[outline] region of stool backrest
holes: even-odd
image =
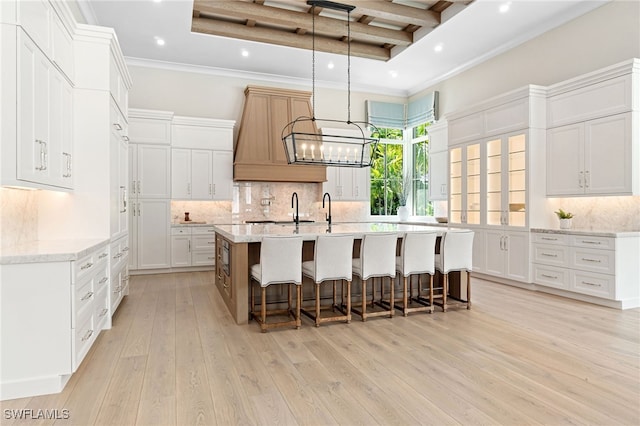
[[[271,237],[263,237],[261,241],[260,254],[261,280],[260,284],[264,287],[271,284],[284,283],[291,283],[302,284],[302,247],[303,241],[301,237],[297,236],[273,236]]]
[[[362,239],[360,250],[360,254],[362,273],[361,279],[365,280],[371,277],[395,277],[395,263],[398,234],[394,233],[376,233],[374,234],[365,234]]]
[[[435,249],[437,236],[437,232],[431,231],[413,232],[406,233],[403,237],[401,249],[402,269],[403,276],[408,276],[414,274],[428,273],[432,275],[435,273]]]
[[[442,257],[442,272],[447,273],[450,271],[472,270],[473,243],[474,231],[454,231],[448,230],[441,240],[440,249],[440,253]]]
[[[318,283],[327,280],[352,280],[352,259],[354,239],[353,235],[321,235],[316,238],[314,252],[315,274],[315,282]]]

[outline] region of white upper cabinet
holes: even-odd
[[[131,143],[171,145],[171,121],[174,113],[166,111],[160,111],[136,109],[129,109],[129,137]]]
[[[550,86],[547,105],[549,128],[547,132],[547,169],[546,194],[551,196],[639,195],[640,189],[640,60],[635,59]]]
[[[217,200],[232,200],[233,180],[233,151],[213,151],[212,166],[213,164],[212,175],[212,187],[211,191],[212,199]]]
[[[146,198],[167,199],[171,197],[170,171],[171,155],[169,146],[143,145],[131,145],[136,147],[137,151],[137,163],[134,169],[136,174],[129,179],[136,182],[135,196],[138,198]]]
[[[446,200],[448,195],[448,187],[447,183],[448,179],[448,129],[446,121],[441,121],[436,124],[430,125],[427,129],[429,137],[429,186],[430,200]]]

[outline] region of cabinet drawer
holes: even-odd
[[[539,244],[534,244],[533,249],[533,262],[548,265],[565,266],[565,267],[569,265],[569,247],[557,245],[556,246]]]
[[[192,253],[192,266],[211,266],[215,264],[215,253],[212,249],[211,251],[200,251]]]
[[[192,229],[192,235],[200,234],[204,234],[211,235],[211,238],[213,238],[215,233],[215,231],[213,227],[195,227],[193,228]]]
[[[545,265],[533,264],[534,283],[542,285],[562,289],[568,289],[570,280],[570,270],[568,269]]]
[[[537,243],[548,244],[569,245],[569,235],[564,234],[544,233],[532,233],[533,238],[532,242]]]
[[[577,269],[596,272],[613,275],[615,272],[615,252],[607,250],[588,249],[588,248],[573,247],[572,250],[571,260],[572,262],[571,267]]]
[[[94,316],[96,324],[96,329],[101,330],[107,328],[106,324],[109,317],[110,310],[109,291],[109,287],[105,286],[96,293],[96,298],[94,302]]]
[[[93,278],[87,278],[86,281],[81,282],[79,285],[75,285],[73,314],[72,317],[75,321],[72,321],[72,328],[76,325],[79,317],[83,315],[86,310],[91,310],[92,308],[94,297]]]
[[[213,254],[215,250],[215,242],[214,235],[196,235],[192,237],[192,250],[209,250]]]
[[[191,235],[192,231],[192,229],[188,227],[172,227],[171,230],[171,235]]]
[[[78,318],[78,325],[74,331],[74,350],[75,358],[73,371],[78,370],[77,369],[89,350],[92,344],[95,339],[96,333],[94,319],[94,310],[88,310]]]
[[[597,249],[604,249],[615,250],[615,238],[607,237],[585,236],[571,235],[571,245],[575,247],[581,247]]]
[[[615,277],[611,275],[578,271],[572,271],[572,277],[570,286],[570,290],[584,294],[613,299],[614,295],[615,281]]]

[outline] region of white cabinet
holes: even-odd
[[[22,186],[49,189],[73,189],[73,93],[71,85],[31,39],[20,27],[3,25],[1,38],[3,55],[3,75],[1,80],[2,98],[2,184],[7,185]]]
[[[2,293],[0,313],[2,360],[0,371],[0,395],[3,400],[59,392],[63,389],[71,374],[76,371],[99,334],[104,321],[102,315],[105,304],[105,289],[109,284],[109,247],[106,241],[91,249],[88,254],[76,260],[39,262],[2,265]]]
[[[171,229],[172,236],[171,237],[171,267],[177,267],[204,266],[213,266],[215,263],[215,235],[213,227],[185,227],[175,227]]]
[[[429,194],[430,200],[447,200],[448,192],[448,129],[446,121],[442,121],[428,127],[427,130],[429,137]]]
[[[128,186],[129,181],[128,176],[128,158],[129,154],[127,130],[127,124],[112,98],[111,100],[110,117],[110,219],[111,238],[116,239],[128,234],[128,211],[129,207]]]
[[[130,185],[130,193],[132,197],[143,198],[147,198],[166,199],[170,198],[170,170],[171,154],[169,146],[153,145],[146,145],[130,144],[130,155],[129,159],[130,165],[129,175]]]
[[[640,268],[638,261],[640,257],[640,236],[629,233],[619,236],[584,235],[579,233],[566,232],[562,233],[543,231],[532,233],[533,243],[533,282],[540,285],[573,293],[617,302],[615,305],[624,309],[640,306],[640,289],[637,284]]]
[[[522,231],[508,231],[489,229],[485,231],[485,242],[486,266],[485,273],[521,282],[530,282],[529,239],[529,233]]]
[[[477,225],[481,224],[481,212],[484,205],[485,201],[481,196],[482,156],[481,150],[482,146],[480,142],[476,142],[454,147],[449,150],[450,187],[449,210],[449,222],[453,224],[472,224]]]
[[[625,113],[550,129],[547,134],[547,161],[548,165],[547,178],[547,196],[595,195],[629,195],[633,193],[632,183],[633,165],[628,159],[632,159],[632,113]]]
[[[546,192],[548,196],[640,195],[640,105],[637,94],[640,88],[640,60],[634,59],[553,85],[548,88],[547,110],[549,127],[547,134],[547,167]]]
[[[233,153],[229,151],[219,151],[188,149],[171,149],[171,193],[173,199],[212,200],[230,200],[233,181]]]
[[[131,219],[131,231],[132,239],[135,239],[135,247],[132,243],[132,249],[130,255],[130,269],[154,269],[170,267],[171,250],[170,245],[170,201],[158,199],[137,199],[131,209],[132,214]]]
[[[327,180],[323,185],[323,191],[328,192],[334,201],[369,201],[370,168],[328,167],[327,167]]]
[[[128,269],[130,248],[129,245],[129,236],[126,236],[112,242],[110,247],[111,259],[111,269],[110,271],[111,277],[109,289],[109,299],[108,306],[112,316],[115,312],[124,296],[129,295],[129,276]],[[111,323],[110,319],[104,321],[110,329]]]

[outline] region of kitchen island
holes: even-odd
[[[249,224],[215,225],[216,239],[216,270],[215,279],[216,285],[221,295],[237,324],[246,324],[249,319],[249,288],[250,282],[249,267],[259,262],[260,242],[264,236],[280,236],[296,234],[303,238],[303,261],[313,260],[313,243],[318,235],[331,234],[353,235],[355,239],[354,250],[354,257],[359,256],[359,242],[365,234],[384,232],[395,232],[400,236],[407,232],[434,231],[440,236],[453,229],[441,226],[429,226],[388,223],[341,223],[333,224],[330,228],[326,223],[282,224]],[[457,286],[458,280],[451,282],[453,288]]]

